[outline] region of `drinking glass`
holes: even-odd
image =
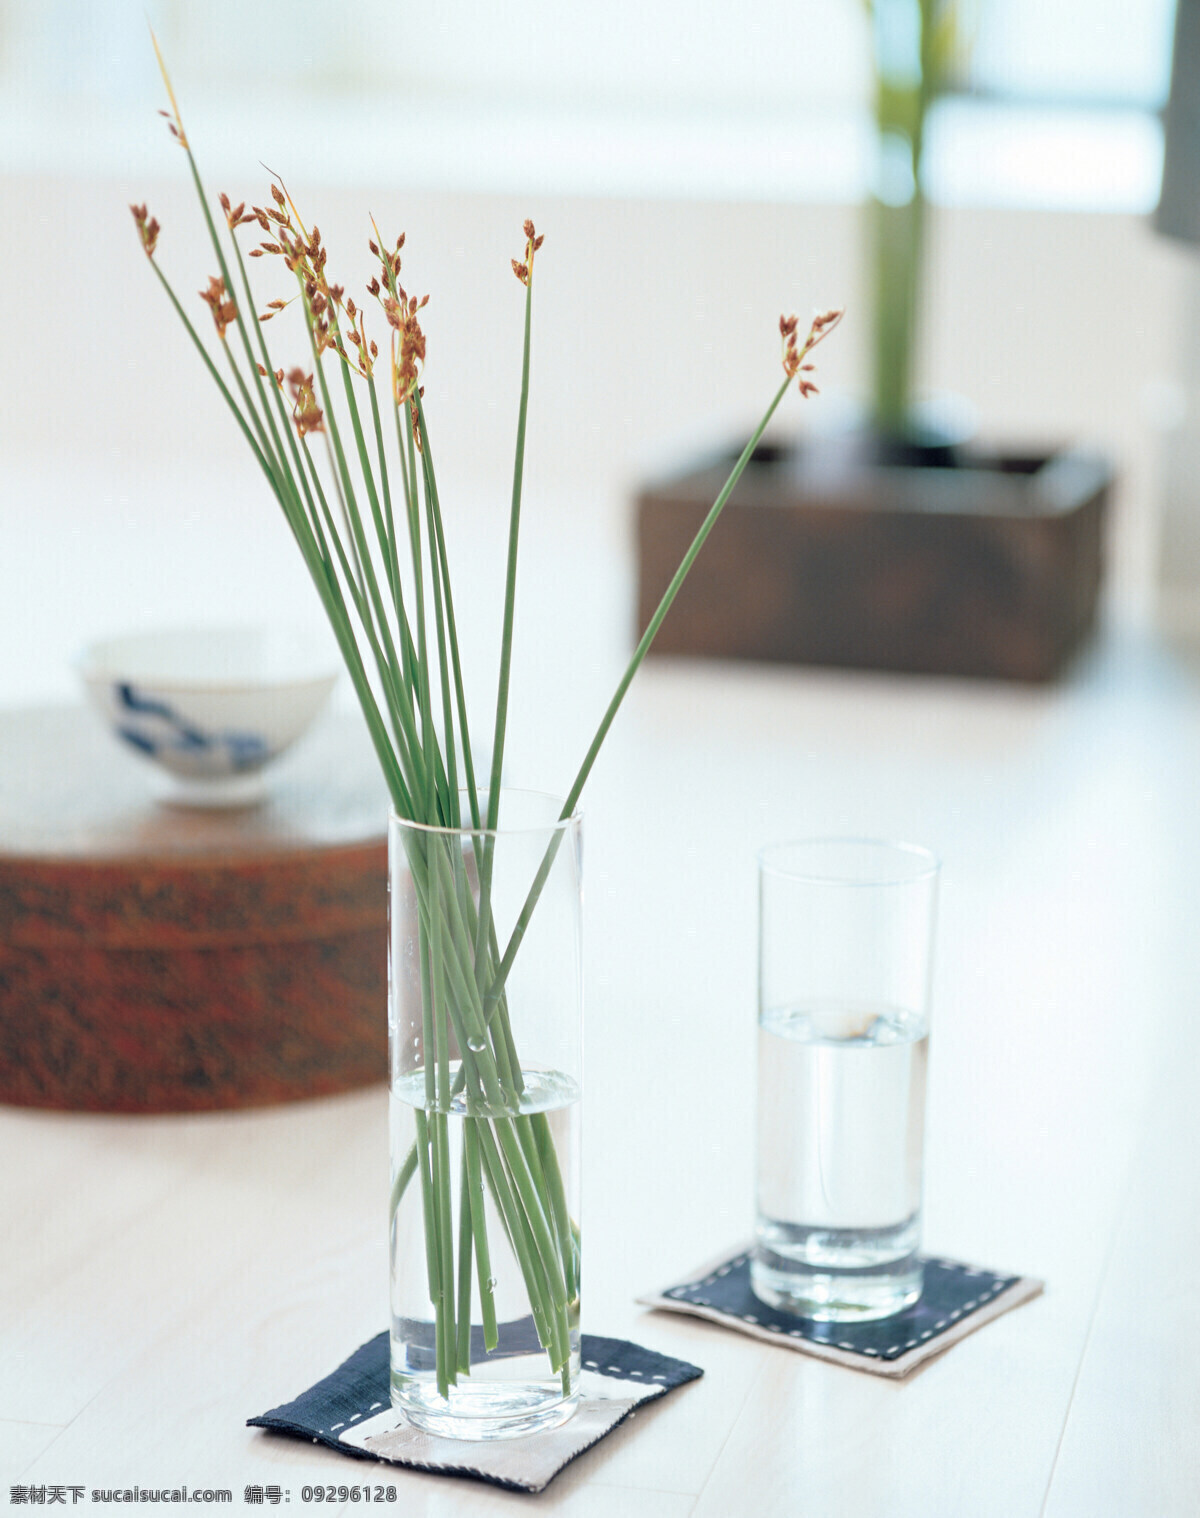
[[[760,906],[757,1137],[757,1231],[750,1275],[756,1296],[773,1307],[818,1321],[855,1321],[887,1317],[918,1300],[923,1285],[919,1259],[925,1090],[929,1040],[930,988],[939,863],[932,853],[915,845],[849,838],[817,838],[767,847],[759,855]]]

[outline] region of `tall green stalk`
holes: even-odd
[[[532,223],[526,223],[526,262],[520,266],[524,271],[523,283],[525,287],[523,350],[515,457],[511,501],[498,685],[489,793],[488,828],[494,830],[498,822],[503,757],[506,735],[516,591],[516,581],[529,390],[532,317],[533,267],[536,248]]]
[[[879,182],[870,206],[870,239],[874,312],[872,366],[873,423],[886,436],[901,437],[910,429],[927,217],[921,180],[927,118],[932,104],[948,85],[960,46],[957,0],[867,0],[874,32],[875,76],[875,113],[879,150]]]

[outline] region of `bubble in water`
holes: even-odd
[[[486,1046],[485,1041],[482,1037],[476,1035],[467,1037],[467,1047],[473,1052],[478,1053],[483,1052]]]
[[[494,1293],[498,1285],[498,1280],[495,1276],[490,1276],[485,1283],[486,1289],[489,1293]]]

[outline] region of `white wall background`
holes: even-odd
[[[648,466],[669,451],[733,438],[755,418],[777,380],[779,311],[844,301],[848,320],[821,353],[822,401],[789,401],[787,426],[814,425],[865,388],[867,319],[859,210],[847,207],[372,192],[309,184],[300,163],[290,186],[317,223],[351,292],[369,276],[367,211],[408,235],[404,276],[414,290],[428,293],[428,406],[447,508],[467,558],[503,534],[517,396],[522,292],[508,269],[528,213],[548,238],[539,258],[528,463],[530,551],[540,540],[580,595],[601,561],[629,581],[631,493]],[[69,689],[68,653],[103,624],[308,607],[309,591],[242,444],[142,257],[126,203],[145,198],[164,226],[158,258],[186,299],[202,287],[211,265],[178,152],[161,180],[9,178],[0,181],[9,292],[0,376],[0,536],[8,569],[0,613],[0,695],[11,701]],[[1121,607],[1145,611],[1152,594],[1161,439],[1155,428],[1173,403],[1181,296],[1191,256],[1156,238],[1140,218],[964,208],[934,215],[923,375],[932,388],[961,392],[977,405],[986,435],[1007,442],[1097,440],[1121,472],[1112,548],[1112,590]],[[298,336],[279,323],[268,329],[284,364],[302,357]],[[479,596],[499,596],[499,561],[479,568]],[[236,199],[264,188],[252,168],[226,186]],[[279,270],[260,259],[263,301],[278,292]]]
[[[508,268],[527,214],[548,237],[538,266],[526,545],[542,582],[519,631],[547,671],[570,672],[562,628],[591,608],[602,621],[601,662],[629,643],[632,589],[631,494],[663,457],[738,437],[775,385],[779,311],[845,303],[847,323],[821,354],[822,401],[789,404],[785,426],[826,425],[866,390],[869,308],[859,203],[870,174],[865,15],[857,0],[729,8],[668,3],[558,8],[518,20],[499,7],[420,8],[361,0],[317,26],[303,6],[153,3],[210,191],[262,199],[269,161],[321,228],[340,278],[356,293],[370,273],[367,213],[408,234],[405,280],[429,294],[428,408],[464,589],[480,612],[468,636],[482,660],[494,642],[518,380],[521,293]],[[162,102],[139,1],[0,0],[0,214],[7,286],[0,365],[0,542],[7,571],[0,606],[0,702],[71,694],[70,653],[100,630],[167,619],[314,615],[311,593],[239,438],[141,256],[127,203],[146,199],[164,227],[158,259],[202,321],[197,292],[213,269],[182,159],[152,111]],[[1146,616],[1154,595],[1164,428],[1179,421],[1190,254],[1160,240],[1131,208],[1152,204],[1155,129],[1149,117],[1074,118],[993,126],[954,128],[933,143],[946,203],[933,212],[921,379],[930,390],[960,392],[977,406],[986,437],[1011,443],[1097,441],[1121,471],[1111,551],[1111,602],[1123,615]],[[1025,0],[990,0],[980,9],[978,82],[1037,94],[1040,66],[1074,25],[1071,0],[1042,4],[1034,28]],[[1110,79],[1095,59],[1087,88],[1058,74],[1063,91],[1144,103],[1161,90],[1170,0],[1139,10],[1139,43]],[[269,329],[284,364],[304,355],[282,321]],[[263,301],[279,292],[279,271],[256,264]],[[1126,15],[1108,7],[1092,44]],[[1109,206],[1109,211],[1028,208],[1041,204]]]

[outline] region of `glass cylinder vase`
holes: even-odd
[[[581,820],[560,820],[561,801],[538,793],[504,790],[494,830],[475,824],[488,818],[488,795],[481,792],[475,812],[464,795],[462,828],[430,827],[391,815],[389,838],[390,897],[389,1024],[391,1090],[391,1396],[410,1422],[435,1435],[478,1440],[519,1436],[566,1421],[577,1405],[580,1359],[579,1123],[581,1086]]]

